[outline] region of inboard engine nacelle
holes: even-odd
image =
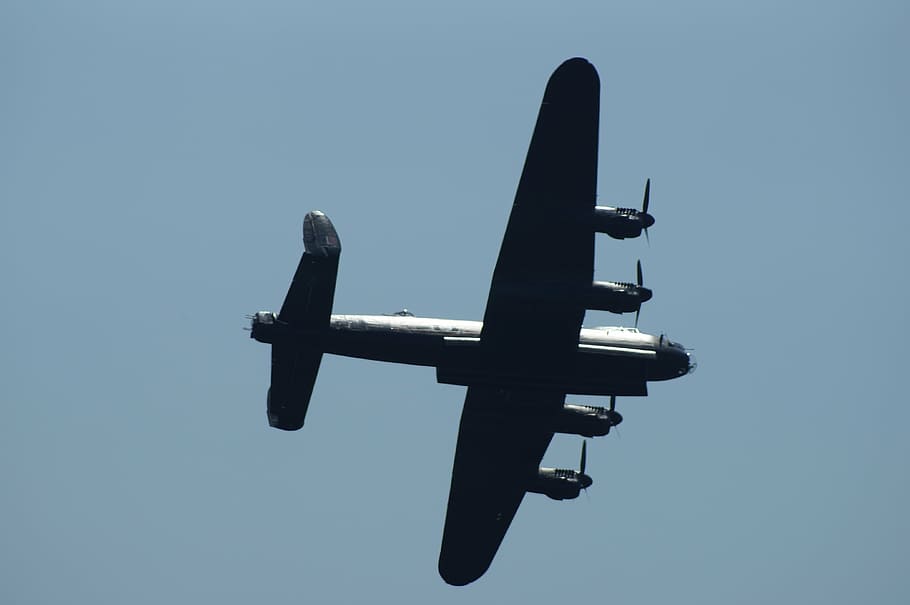
[[[636,312],[643,303],[651,299],[653,294],[651,290],[639,285],[623,282],[594,281],[588,291],[584,302],[586,309],[606,311],[614,313]]]
[[[587,437],[603,436],[608,434],[610,429],[622,422],[622,415],[618,412],[606,408],[566,403],[563,408],[558,412],[554,421],[553,431],[561,433],[575,434]]]

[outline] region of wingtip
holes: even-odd
[[[589,65],[593,66],[589,60],[583,57],[577,56],[565,60],[562,64],[563,66],[571,64]]]
[[[450,568],[440,561],[438,569],[441,578],[448,584],[452,586],[465,586],[479,579],[487,570],[488,566],[478,572],[476,570],[454,569]]]
[[[548,81],[544,96],[544,103],[569,103],[576,104],[580,101],[591,100],[596,104],[599,98],[600,82],[598,73],[594,66],[587,59],[576,57],[565,61],[553,72]]]
[[[554,72],[554,75],[563,72],[574,72],[581,73],[586,72],[592,74],[596,77],[598,75],[595,66],[588,59],[581,57],[574,57],[564,61]]]
[[[438,571],[441,578],[448,584],[454,586],[464,586],[477,580],[487,572],[491,565],[498,546],[491,552],[478,552],[476,545],[467,544],[461,539],[465,536],[454,536],[448,532],[444,532],[443,541],[438,561]]]

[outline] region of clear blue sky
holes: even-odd
[[[6,322],[0,348],[0,601],[7,603],[454,603],[519,602],[904,604],[910,601],[910,441],[907,437],[908,284],[908,5],[904,2],[338,2],[13,2],[0,5],[0,310]],[[654,298],[642,311],[641,326],[697,348],[697,374],[652,387],[649,399],[621,399],[621,434],[588,442],[589,497],[563,503],[528,495],[489,573],[466,589],[447,587],[435,572],[463,389],[436,384],[433,370],[326,357],[305,428],[291,435],[266,427],[267,348],[246,338],[244,313],[279,306],[301,251],[300,223],[306,210],[322,209],[334,220],[344,244],[335,303],[336,312],[383,313],[407,307],[420,315],[478,319],[546,79],[557,64],[584,55],[598,67],[602,82],[600,200],[638,206],[645,178],[653,178],[651,243],[597,239],[597,278],[630,280],[639,257]],[[577,465],[580,438],[558,435],[543,461],[549,465]],[[587,325],[630,323],[632,318],[589,312]]]

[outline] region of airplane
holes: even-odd
[[[251,337],[271,346],[271,382],[266,399],[269,425],[290,431],[302,428],[323,353],[435,368],[439,383],[468,386],[459,428],[438,567],[442,580],[452,585],[467,585],[486,573],[526,492],[540,493],[557,500],[575,498],[593,482],[585,472],[586,446],[582,446],[580,470],[538,468],[555,432],[593,437],[606,434],[623,419],[615,409],[616,396],[647,396],[647,382],[674,379],[695,370],[695,358],[681,344],[628,327],[582,328],[586,309],[636,313],[652,293],[641,286],[641,268],[638,264],[638,284],[593,281],[595,232],[622,239],[653,224],[647,213],[648,184],[643,212],[607,215],[595,207],[599,116],[599,76],[586,59],[573,58],[559,66],[548,81],[496,265],[482,322],[418,317],[406,310],[390,315],[353,315],[331,314],[342,243],[330,219],[320,211],[308,212],[303,221],[304,251],[280,312],[261,311],[252,316]],[[608,409],[566,402],[566,394],[610,396]]]

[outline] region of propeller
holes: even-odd
[[[637,286],[642,287],[643,283],[643,279],[642,268],[640,258],[637,262]],[[641,307],[640,303],[635,315],[634,327],[637,328],[638,324]],[[647,202],[647,196],[646,199]]]
[[[618,426],[622,421],[623,419],[621,414],[615,410],[616,399],[616,395],[611,395],[609,405],[607,409],[610,419],[612,426],[611,428],[616,428],[618,432]]]
[[[586,464],[586,440],[583,440],[580,463],[579,470],[576,475],[580,488],[585,491],[587,496],[587,489],[593,482],[591,478],[585,474]]]
[[[643,201],[642,212],[646,214],[648,212],[649,204],[650,177],[646,180],[646,184]]]
[[[580,467],[579,473],[583,475],[585,471],[586,465],[586,440],[583,440],[583,444],[581,452]]]
[[[650,184],[650,177],[646,181],[646,185],[644,193],[642,209],[642,214],[648,215],[649,202]],[[643,228],[645,234],[648,245],[650,244],[649,235],[647,226]],[[650,222],[653,223],[653,217]]]

